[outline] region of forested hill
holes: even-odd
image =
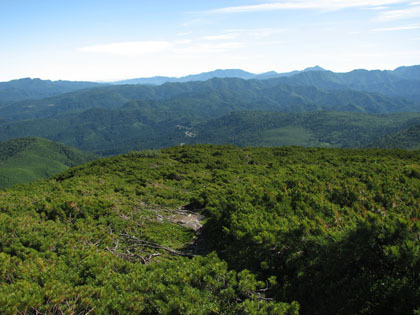
[[[253,79],[262,80],[276,78],[292,77],[294,76],[303,78],[307,75],[297,76],[295,75],[309,73],[310,77],[313,74],[320,75],[324,75],[319,72],[325,72],[324,74],[337,84],[346,84],[365,89],[369,86],[380,88],[379,84],[392,84],[401,81],[407,82],[412,80],[416,81],[420,81],[420,65],[413,66],[403,66],[393,70],[367,70],[361,69],[355,70],[345,73],[339,73],[326,70],[319,66],[309,67],[301,71],[297,70],[283,73],[279,73],[274,71],[269,71],[264,73],[258,74],[251,73],[240,69],[221,69],[177,78],[173,77],[158,76],[146,78],[138,78],[112,82],[114,84],[147,84],[158,85],[170,82],[204,81],[214,78],[230,78]]]
[[[51,179],[1,192],[0,235],[2,240],[0,247],[0,312],[5,314],[26,313],[79,313],[158,314],[367,314],[412,314],[420,311],[420,246],[418,240],[420,229],[420,157],[418,151],[279,148],[247,148],[202,145],[176,147],[159,151],[133,152],[127,155],[98,160],[66,171]]]
[[[420,149],[420,124],[416,124],[405,129],[399,131],[395,133],[383,136],[376,140],[369,146],[373,147],[394,148]]]
[[[104,155],[111,155],[125,153],[132,150],[161,148],[181,144],[211,143],[216,144],[233,144],[241,146],[272,146],[295,145],[314,147],[365,147],[382,137],[399,131],[420,123],[420,113],[404,113],[388,115],[379,115],[362,113],[332,112],[321,111],[304,113],[291,113],[252,111],[230,113],[221,117],[200,122],[191,122],[193,112],[184,112],[189,116],[183,117],[181,112],[173,112],[173,118],[164,107],[158,110],[153,108],[151,102],[130,102],[120,110],[94,108],[80,113],[63,115],[52,118],[14,122],[0,125],[0,140],[23,137],[32,135],[46,138],[87,151],[95,152]],[[412,140],[420,144],[420,138]]]
[[[420,81],[420,66],[400,67],[392,71],[366,70],[360,69],[345,73],[339,73],[327,71],[317,65],[300,71],[293,71],[286,73],[279,73],[271,71],[257,75],[238,69],[217,70],[193,75],[189,75],[181,78],[163,77],[142,78],[125,80],[113,83],[124,84],[162,84],[170,82],[187,83],[194,81],[204,81],[216,78],[238,78],[247,80],[251,79],[258,80],[277,79],[282,82],[293,85],[313,86],[324,89],[348,89],[360,91],[367,91],[392,96],[396,96],[418,100]],[[13,102],[29,99],[37,99],[44,98],[78,90],[95,87],[108,84],[91,82],[63,81],[55,81],[25,78],[6,82],[0,82],[0,107]]]
[[[107,155],[125,153],[131,150],[158,148],[182,144],[208,143],[265,146],[296,145],[330,147],[357,147],[374,146],[387,147],[384,138],[417,124],[420,110],[420,66],[399,67],[393,71],[378,71],[356,70],[346,73],[336,73],[316,67],[284,74],[267,73],[262,77],[254,77],[249,73],[238,70],[223,70],[184,77],[185,80],[203,80],[210,77],[208,81],[195,81],[168,83],[159,86],[145,85],[108,85],[74,91],[45,98],[19,101],[0,107],[0,140],[32,136],[42,137],[84,150]],[[402,133],[394,143],[405,148],[417,148],[418,141],[410,133]],[[78,82],[29,80],[30,84],[42,86],[84,86],[85,82]],[[235,75],[253,79],[230,78]],[[22,84],[28,80],[18,80]]]
[[[44,98],[68,92],[95,87],[102,85],[94,82],[62,81],[55,81],[36,79],[25,78],[23,79],[14,80],[6,82],[0,82],[0,106],[13,102],[29,99],[37,99]]]
[[[418,100],[420,96],[420,66],[412,66],[400,67],[392,71],[388,70],[383,71],[377,70],[369,70],[359,69],[344,73],[339,73],[326,70],[318,66],[308,68],[301,71],[293,71],[286,73],[279,73],[271,71],[259,75],[236,69],[218,70],[179,78],[165,77],[140,78],[121,81],[115,83],[122,84],[162,84],[168,82],[179,82],[202,81],[217,77],[219,78],[234,77],[244,79],[255,79],[262,80],[278,78],[285,83],[295,85],[313,86],[324,89],[348,89],[373,92],[391,96],[398,96]]]
[[[334,90],[347,90],[347,89],[377,93],[390,96],[398,97],[402,97],[413,100],[419,100],[420,96],[420,67],[414,65],[410,70],[380,71],[354,70],[347,73],[336,73],[329,71],[313,71],[300,73],[290,77],[285,77],[277,79],[281,82],[292,85],[312,86],[323,89]]]
[[[290,86],[275,79],[269,80],[245,80],[233,78],[216,78],[203,82],[167,83],[161,86],[129,85],[103,87],[63,94],[55,97],[38,100],[22,101],[0,109],[0,117],[11,120],[17,120],[52,117],[64,113],[84,110],[96,107],[116,110],[130,101],[142,101],[149,106],[149,112],[158,116],[163,111],[168,115],[174,115],[202,119],[210,117],[217,117],[232,111],[249,110],[266,110],[286,112],[304,112],[318,110],[328,110],[352,112],[384,113],[420,111],[420,103],[399,98],[384,96],[379,94],[347,90],[339,90],[329,91],[310,86]]]
[[[31,138],[14,139],[4,142],[0,142],[0,189],[17,184],[25,183],[42,178],[47,178],[70,167],[90,161],[96,158],[94,154],[80,151],[74,148],[68,147],[45,139],[29,137]]]
[[[275,112],[250,111],[231,113],[222,117],[199,124],[189,129],[194,133],[194,137],[190,139],[188,143],[209,143],[220,144],[229,143],[241,146],[282,146],[293,145],[309,147],[324,147],[361,148],[369,146],[375,143],[374,147],[387,148],[385,141],[377,141],[386,135],[390,135],[420,123],[420,113],[404,113],[388,115],[378,115],[362,113],[332,112],[321,111],[293,114],[287,114]],[[405,134],[400,137],[399,141],[395,141],[393,148],[405,148],[412,149],[414,144],[420,146],[420,137],[411,137],[411,145],[401,140]]]

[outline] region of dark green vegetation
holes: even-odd
[[[220,144],[229,143],[241,146],[281,146],[294,145],[310,147],[330,147],[353,148],[371,146],[374,141],[385,134],[392,134],[398,130],[420,123],[420,113],[406,113],[387,115],[379,115],[360,113],[332,112],[319,111],[315,112],[294,114],[286,114],[275,112],[237,112],[198,125],[192,129],[197,135],[189,141],[193,143],[211,143]],[[420,144],[420,138],[413,138],[413,142]],[[372,146],[382,147],[386,142],[382,142]],[[404,143],[397,144],[393,147],[406,147]]]
[[[162,84],[168,82],[178,82],[203,81],[215,78],[221,78],[232,77],[244,79],[252,79],[263,80],[277,78],[282,78],[281,81],[293,85],[313,86],[324,89],[331,89],[367,91],[393,96],[400,96],[413,99],[418,100],[420,96],[420,66],[400,67],[392,71],[378,71],[380,70],[369,71],[361,69],[352,71],[347,73],[335,73],[331,71],[327,71],[317,66],[300,71],[294,71],[287,73],[279,73],[272,71],[260,74],[254,74],[237,69],[219,70],[179,78],[169,77],[162,77],[142,78],[120,81],[115,83],[122,84]]]
[[[135,85],[109,86],[78,91],[40,100],[29,100],[15,103],[11,105],[0,109],[0,117],[11,120],[16,120],[51,117],[60,114],[84,110],[97,107],[108,109],[116,109],[120,108],[130,101],[140,101],[149,113],[162,119],[169,115],[174,118],[199,119],[218,117],[233,111],[254,110],[263,110],[287,112],[304,112],[318,110],[330,110],[350,112],[385,113],[420,111],[420,103],[373,93],[339,89],[331,91],[320,89],[316,87],[299,85],[292,86],[281,82],[282,79],[258,80],[246,80],[234,78],[216,78],[203,82],[169,83],[159,86]],[[323,72],[305,72],[305,74],[327,73]],[[159,117],[162,112],[167,115],[163,117]]]
[[[382,137],[374,142],[371,146],[377,147],[388,148],[399,148],[416,149],[420,149],[420,125],[418,124],[405,129],[393,134]]]
[[[310,77],[315,78],[316,76],[324,78],[331,82],[329,87],[336,87],[340,86],[355,89],[360,88],[365,91],[367,86],[377,91],[378,87],[382,92],[387,90],[384,88],[397,84],[403,86],[397,82],[420,81],[420,66],[416,66],[400,67],[392,71],[378,71],[380,70],[369,71],[361,69],[352,71],[348,73],[335,73],[326,70],[318,66],[313,66],[300,71],[293,71],[285,73],[278,73],[274,71],[270,71],[265,73],[257,74],[250,73],[239,69],[233,69],[217,70],[178,78],[172,77],[157,76],[148,78],[140,78],[125,80],[114,82],[114,84],[147,84],[158,85],[170,82],[179,82],[202,81],[208,80],[214,78],[228,78],[255,79],[262,80],[276,78],[289,77],[310,72],[309,77],[304,75],[295,77],[297,80],[290,80],[290,82],[298,82],[302,80],[306,80]],[[391,84],[391,85],[379,87],[381,84]],[[314,81],[303,85],[313,85]],[[325,71],[324,76],[320,72]],[[320,84],[326,84],[325,81]]]
[[[218,70],[177,79],[177,83],[166,83],[160,86],[146,85],[111,85],[79,90],[41,99],[27,99],[0,107],[0,140],[31,136],[42,137],[84,150],[107,155],[125,153],[130,150],[153,149],[182,144],[208,143],[267,146],[292,145],[342,147],[363,147],[370,146],[416,148],[420,143],[414,139],[400,139],[410,135],[402,131],[419,123],[420,101],[420,66],[400,67],[393,71],[375,71],[357,70],[347,73],[334,73],[318,67],[281,74],[273,72],[256,75],[239,70]],[[40,93],[51,85],[57,89],[61,84],[67,88],[80,89],[88,83],[80,82],[26,80],[5,82],[9,85],[27,83],[34,88],[27,88],[29,95],[41,84]],[[401,132],[394,146],[386,144],[388,136]]]
[[[412,314],[414,310],[420,311],[420,163],[419,151],[385,150],[306,149],[293,147],[240,149],[234,146],[177,146],[159,151],[134,152],[122,156],[98,160],[66,171],[49,180],[0,192],[0,307],[3,314],[28,313],[110,313],[271,314],[358,314]],[[197,213],[206,217],[200,234],[179,224],[179,217],[194,217]]]
[[[55,81],[35,79],[26,78],[24,79],[14,80],[6,82],[0,82],[0,106],[4,106],[6,104],[27,99],[38,99],[78,90],[100,86],[101,84],[90,82]]]
[[[362,150],[319,148],[238,148],[233,146],[189,145],[168,149],[132,152],[122,156],[99,160],[67,170],[51,179],[0,190],[0,314],[160,313],[213,314],[402,314],[420,313],[420,152],[414,151],[368,149]],[[356,71],[340,74],[317,68],[284,74],[268,73],[257,76],[238,70],[220,71],[182,78],[201,81],[214,76],[222,77],[239,76],[243,78],[216,78],[203,82],[167,83],[160,86],[128,85],[88,88],[97,84],[81,82],[18,80],[0,84],[0,140],[29,136],[39,136],[105,155],[129,152],[134,149],[153,149],[180,144],[229,143],[241,146],[373,147],[418,149],[420,145],[419,66],[399,68],[393,71]],[[23,138],[0,143],[0,188],[54,174],[95,157],[40,138]]]
[[[47,178],[70,167],[93,160],[96,156],[92,153],[82,152],[74,148],[69,147],[43,139],[37,138],[25,138],[21,139],[15,139],[0,143],[0,189],[11,186],[15,184],[25,183],[42,178]]]
[[[294,76],[278,79],[287,84],[301,86],[313,86],[321,89],[336,90],[353,90],[370,92],[395,97],[402,97],[416,101],[418,101],[420,96],[420,80],[413,75],[406,76],[404,72],[392,71],[379,71],[356,70],[346,73],[336,73],[329,71],[316,71],[301,73]],[[420,67],[410,67],[414,73],[420,74]]]
[[[153,149],[177,145],[181,143],[190,144],[204,143],[225,144],[229,143],[241,146],[276,146],[291,145],[327,147],[363,147],[371,145],[379,138],[420,123],[420,113],[406,113],[387,115],[380,115],[360,113],[332,112],[321,111],[308,113],[288,114],[277,112],[234,112],[209,121],[191,123],[188,119],[175,118],[177,113],[173,113],[174,118],[170,118],[170,114],[163,110],[154,112],[146,102],[132,102],[118,110],[94,108],[79,114],[70,114],[38,120],[22,121],[0,125],[0,139],[4,139],[33,135],[49,139],[84,150],[106,155],[118,154],[145,148]],[[185,115],[192,115],[191,111],[184,110]],[[378,142],[376,146],[383,147],[383,142]],[[399,141],[396,146],[406,144]],[[418,137],[416,142],[420,144]]]
[[[420,66],[400,67],[393,71],[375,71],[357,70],[347,73],[335,73],[316,67],[281,74],[273,72],[256,75],[240,70],[220,70],[171,80],[177,83],[167,83],[160,86],[144,85],[104,85],[88,82],[52,81],[24,79],[0,83],[0,141],[25,137],[40,137],[101,155],[114,155],[142,149],[157,149],[175,145],[208,143],[219,144],[233,144],[241,146],[274,146],[295,145],[311,147],[360,147],[404,148],[415,149],[420,147],[416,125],[420,125],[420,106],[418,92],[420,88]],[[18,161],[10,160],[3,166],[0,187],[47,176],[75,163],[48,163],[50,152],[45,159],[37,152],[37,158],[30,162],[30,158],[20,157]],[[157,77],[155,83],[166,78]]]

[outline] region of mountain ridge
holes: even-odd
[[[330,90],[343,90],[347,89],[368,92],[377,93],[389,96],[401,97],[416,101],[420,101],[420,80],[411,79],[417,75],[420,77],[420,67],[415,66],[408,68],[412,70],[404,72],[410,74],[397,74],[393,71],[370,70],[359,69],[344,73],[337,73],[330,71],[311,71],[299,73],[289,77],[284,77],[278,78],[279,81],[291,85],[314,86],[318,88]]]
[[[295,70],[288,72],[277,72],[273,70],[261,73],[253,73],[239,69],[221,69],[178,77],[159,76],[135,78],[109,82],[112,84],[145,84],[160,85],[169,82],[178,82],[201,81],[207,80],[213,78],[218,78],[233,77],[245,79],[257,79],[261,80],[275,78],[288,77],[307,72],[319,72],[328,71],[339,75],[343,75],[355,72],[360,72],[362,71],[370,73],[380,72],[389,74],[402,79],[411,80],[420,80],[420,65],[404,66],[397,67],[393,70],[376,70],[356,69],[346,72],[336,72],[322,68],[318,65],[305,68],[302,70]]]
[[[332,110],[355,111],[377,113],[420,111],[420,103],[391,96],[384,96],[374,92],[369,92],[336,88],[329,90],[307,84],[286,84],[282,78],[263,80],[247,80],[236,78],[213,78],[206,81],[191,81],[183,83],[167,83],[158,86],[142,85],[114,85],[78,91],[40,100],[29,100],[18,102],[0,109],[0,117],[9,120],[17,120],[52,117],[67,112],[80,111],[95,107],[114,109],[118,108],[132,100],[152,101],[156,103],[166,103],[166,107],[170,109],[176,106],[188,106],[196,112],[198,107],[208,112],[218,115],[217,111],[223,110],[222,114],[232,111],[249,109],[254,110],[272,110],[288,112],[297,112],[319,110]],[[314,78],[307,74],[315,72],[300,73],[312,79]],[[178,103],[182,99],[188,100],[184,105]],[[322,71],[325,75],[329,75],[328,71]]]
[[[63,93],[105,85],[100,83],[84,81],[72,81],[60,80],[56,81],[46,80],[42,80],[38,78],[23,78],[0,83],[0,106],[14,102],[30,99],[38,99],[58,95]]]
[[[290,72],[280,73],[274,71],[270,71],[258,74],[253,73],[245,71],[241,69],[217,69],[212,71],[178,77],[156,76],[152,77],[140,78],[129,79],[116,81],[110,83],[119,85],[120,84],[146,84],[159,85],[163,84],[167,82],[180,82],[199,81],[203,81],[208,80],[214,78],[230,78],[253,79],[267,79],[276,77],[289,76],[299,73],[303,72],[312,71],[327,71],[321,67],[317,65],[315,66],[306,68],[303,70],[295,70]]]
[[[196,75],[188,76],[188,82],[167,82],[161,85],[128,84],[124,85],[106,85],[69,92],[46,98],[19,101],[0,108],[0,140],[30,136],[40,136],[85,150],[97,152],[108,155],[127,152],[132,149],[153,148],[200,141],[217,143],[216,134],[230,143],[239,143],[243,145],[283,145],[287,144],[360,147],[375,139],[371,135],[363,136],[348,120],[346,126],[356,132],[363,141],[355,142],[351,135],[336,129],[337,137],[330,139],[320,130],[299,125],[302,117],[295,126],[281,124],[283,115],[324,111],[337,112],[381,114],[420,112],[419,81],[414,80],[420,70],[420,66],[400,67],[392,71],[368,70],[359,69],[344,73],[335,73],[316,66],[274,78],[266,78],[277,75],[274,71],[262,74],[266,79],[246,79],[228,77],[234,75],[250,76],[254,75],[239,69],[218,70],[201,74],[204,81],[196,80]],[[229,135],[239,127],[231,124],[239,122],[232,113],[247,112],[266,112],[253,118],[248,115],[238,114],[245,118],[244,124],[250,126],[254,133],[239,133],[246,138],[233,141]],[[398,122],[383,129],[381,134],[375,129],[363,129],[379,137],[388,135],[410,125],[402,125]],[[233,118],[224,135],[215,129],[217,119],[226,119]],[[265,114],[275,128],[268,130],[260,121]],[[307,123],[310,127],[321,116],[308,114]],[[41,80],[24,79],[32,83],[46,83]],[[324,130],[332,130],[323,121]],[[376,118],[369,116],[373,124]],[[285,136],[297,141],[288,141]],[[333,118],[338,118],[337,114],[331,114]],[[209,129],[213,132],[213,136],[208,134]],[[256,137],[255,132],[263,133]],[[176,125],[186,129],[177,129]],[[364,125],[368,120],[362,119]]]

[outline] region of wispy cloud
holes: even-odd
[[[95,53],[102,53],[118,55],[141,55],[150,53],[154,53],[166,50],[172,46],[172,43],[167,41],[133,41],[129,42],[123,42],[113,43],[98,45],[93,45],[80,48],[78,50],[82,52]]]
[[[256,39],[266,38],[283,32],[287,29],[273,28],[256,28],[252,29],[228,29],[223,31],[219,34],[210,35],[204,36],[199,39],[209,41],[221,41],[237,39],[246,40],[250,40],[250,38]]]
[[[193,40],[189,39],[184,39],[182,40],[176,40],[172,42],[171,43],[175,45],[189,44],[193,42]]]
[[[282,33],[286,31],[286,29],[282,28],[256,28],[254,29],[233,29],[227,30],[224,32],[237,34],[238,36],[253,37],[268,37],[277,34]]]
[[[410,25],[404,25],[391,27],[385,28],[381,28],[373,29],[370,31],[375,32],[379,32],[394,31],[411,30],[416,29],[420,29],[420,24],[414,24]]]
[[[381,12],[377,18],[376,19],[377,21],[384,22],[399,20],[405,19],[420,18],[420,5],[411,5],[407,7],[407,8],[395,10],[389,10]]]
[[[407,3],[407,0],[295,0],[281,1],[263,3],[252,5],[232,6],[205,11],[208,13],[218,14],[241,13],[263,11],[283,10],[298,9],[310,9],[333,10],[337,10],[356,7],[378,7],[400,3]]]
[[[389,9],[389,7],[385,6],[376,6],[372,7],[368,7],[367,9],[375,11],[381,11]]]
[[[165,52],[181,54],[204,53],[218,53],[236,49],[244,46],[247,44],[242,41],[226,41],[227,38],[221,38],[221,36],[207,36],[209,37],[193,40],[189,39],[169,41],[135,41],[129,42],[111,43],[100,45],[92,45],[80,48],[77,50],[86,53],[107,54],[126,56],[135,56]]]
[[[229,42],[225,43],[199,43],[191,45],[184,47],[174,48],[173,51],[178,54],[196,54],[215,53],[219,53],[229,51],[235,49],[241,48],[245,46],[245,43],[241,42]]]
[[[236,34],[229,33],[231,34],[225,34],[215,35],[205,36],[201,39],[206,40],[212,41],[215,40],[229,40],[234,38],[237,37]]]
[[[187,36],[193,34],[193,32],[192,31],[189,31],[185,32],[180,32],[175,35],[179,36]]]

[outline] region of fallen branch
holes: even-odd
[[[140,246],[145,247],[157,249],[161,249],[166,251],[172,255],[188,257],[194,257],[195,255],[193,254],[181,252],[168,247],[165,247],[153,242],[143,240],[131,235],[127,233],[121,233],[120,235],[124,237],[130,241],[135,243]]]

